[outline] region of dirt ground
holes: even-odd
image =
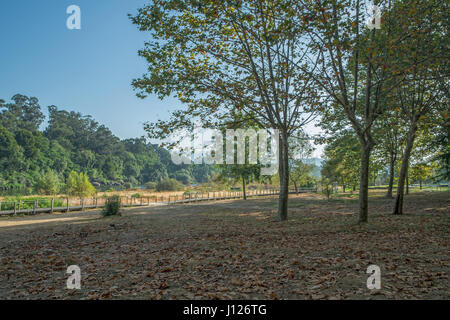
[[[450,261],[449,252],[450,192],[413,193],[406,197],[405,215],[391,216],[393,201],[374,194],[370,201],[369,224],[361,225],[356,224],[357,200],[355,196],[343,196],[327,201],[317,194],[305,194],[291,197],[288,222],[276,222],[277,201],[273,198],[265,198],[143,208],[124,209],[121,216],[102,218],[99,211],[76,213],[0,218],[0,299],[450,299],[449,283]],[[368,266],[374,264],[380,266],[382,289],[370,291],[366,286]],[[68,290],[66,286],[68,265],[78,265],[81,270],[81,290]]]

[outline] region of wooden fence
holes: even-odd
[[[32,214],[77,211],[83,211],[86,209],[94,209],[103,207],[107,199],[105,196],[100,198],[77,199],[69,198],[35,199],[29,200],[7,201],[0,201],[0,215]],[[243,191],[221,191],[219,192],[196,192],[186,193],[182,195],[168,195],[154,196],[132,197],[121,196],[121,207],[135,207],[146,206],[165,205],[205,201],[213,201],[235,199],[243,198]],[[246,197],[273,196],[279,195],[279,189],[267,189],[265,190],[250,190],[246,192]],[[318,189],[302,189],[297,192],[294,189],[289,191],[290,194],[314,192]]]

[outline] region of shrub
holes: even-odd
[[[127,183],[123,183],[125,184],[123,185],[125,189],[129,190],[132,189],[133,185],[129,182],[125,182]]]
[[[156,189],[158,191],[177,191],[182,190],[184,189],[184,185],[172,178],[167,178],[163,180],[162,180],[157,184]]]
[[[157,185],[157,183],[155,182],[150,182],[152,181],[145,183],[145,185],[146,189],[153,190],[155,190]]]
[[[34,187],[36,191],[38,194],[47,195],[54,195],[58,193],[60,189],[60,180],[58,176],[55,172],[51,170],[47,170],[40,173],[36,179],[36,181]]]
[[[333,186],[331,182],[328,178],[322,177],[321,182],[321,190],[324,195],[326,195],[327,199],[328,200],[329,200],[331,195],[333,192]]]
[[[139,193],[136,193],[130,196],[133,198],[140,198],[143,196]]]
[[[83,173],[78,173],[71,171],[67,179],[66,188],[67,194],[72,196],[76,196],[81,199],[83,199],[96,193],[96,189],[93,186],[89,181],[88,176]]]
[[[121,202],[121,200],[119,196],[117,195],[113,195],[115,196],[112,196],[107,199],[104,207],[102,213],[104,217],[107,216],[118,215],[120,210]]]

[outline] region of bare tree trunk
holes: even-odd
[[[347,192],[346,191],[346,186],[345,185],[346,184],[342,185],[343,189],[343,193]]]
[[[297,194],[299,193],[298,190],[297,184],[295,180],[293,181],[295,190]]]
[[[371,149],[368,143],[361,143],[361,149],[362,147],[361,156],[361,170],[360,179],[359,202],[359,223],[366,223],[368,220],[368,197],[369,175],[369,165],[370,155]]]
[[[410,155],[413,147],[417,126],[416,122],[414,122],[409,131],[404,152],[403,154],[401,168],[398,182],[398,186],[397,191],[396,200],[393,213],[395,215],[399,215],[403,214],[403,202],[404,196],[405,182],[407,174]]]
[[[247,200],[246,189],[246,183],[244,175],[242,175],[243,192],[243,196],[244,200]]]
[[[393,194],[392,196],[393,190],[393,186],[395,170],[395,161],[393,156],[391,154],[390,160],[389,179],[389,183],[388,190],[386,196],[386,198],[393,198]]]
[[[409,162],[408,160],[408,165],[406,177],[406,190],[405,194],[408,195],[409,193],[409,175],[408,170],[409,172],[408,168],[409,170]]]
[[[280,134],[279,157],[279,166],[280,186],[280,190],[278,212],[278,219],[281,221],[287,220],[288,212],[288,196],[289,174],[288,151],[287,131],[281,130]]]

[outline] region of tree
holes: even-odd
[[[258,123],[260,128],[278,128],[280,137],[279,156],[280,193],[278,211],[279,220],[287,219],[289,171],[288,153],[289,145],[287,138],[313,118],[312,108],[320,101],[310,77],[306,77],[299,69],[293,68],[293,62],[302,63],[308,51],[301,43],[301,38],[292,35],[302,33],[301,26],[294,21],[295,10],[284,1],[261,1],[257,0],[235,1],[221,1],[172,0],[168,1],[152,1],[131,18],[141,31],[148,31],[151,39],[139,53],[148,62],[148,73],[133,81],[133,85],[138,91],[138,96],[144,98],[149,94],[157,94],[161,99],[174,95],[187,106],[186,110],[176,110],[169,121],[150,122],[146,128],[151,137],[165,137],[175,129],[192,127],[192,118],[199,118],[205,127],[216,127],[235,110],[240,110],[249,121]]]
[[[179,191],[184,189],[184,187],[181,183],[174,179],[167,178],[158,182],[156,186],[156,190],[159,191]]]
[[[20,170],[23,154],[23,152],[12,134],[4,127],[0,125],[0,168],[5,171],[10,170],[8,171]]]
[[[59,192],[60,188],[60,180],[58,176],[55,172],[51,170],[47,170],[40,173],[37,178],[36,181],[34,188],[38,194],[49,195],[55,195]]]
[[[409,170],[409,176],[412,182],[416,181],[420,182],[419,183],[420,190],[422,190],[422,184],[424,180],[431,178],[431,174],[433,167],[434,166],[424,163],[417,163],[419,164],[414,164]]]
[[[324,150],[324,154],[325,160],[322,172],[326,172],[326,177],[331,181],[336,183],[342,187],[344,193],[346,189],[346,186],[351,186],[355,189],[359,181],[358,173],[361,159],[359,142],[357,137],[351,130],[338,132],[327,139],[328,143]]]
[[[89,181],[88,176],[81,172],[79,173],[72,171],[69,175],[66,182],[66,190],[67,194],[72,196],[76,196],[82,200],[87,197],[92,196],[96,191],[92,184]]]
[[[403,205],[405,182],[407,176],[410,157],[418,131],[424,121],[437,110],[448,108],[448,98],[442,90],[441,80],[445,78],[448,83],[449,75],[442,61],[448,58],[448,49],[444,44],[448,36],[445,25],[439,22],[444,21],[446,4],[437,0],[420,1],[416,0],[406,0],[397,2],[395,9],[400,15],[396,22],[398,29],[414,28],[406,43],[396,51],[395,62],[401,66],[406,66],[403,71],[404,80],[394,91],[398,101],[398,106],[408,124],[408,131],[404,148],[395,204],[393,214],[398,215],[403,214]],[[401,14],[415,10],[413,15]]]
[[[401,118],[399,108],[390,108],[382,115],[382,119],[374,127],[374,133],[377,143],[374,154],[381,162],[388,166],[388,189],[385,197],[391,199],[392,195],[396,169],[398,161],[401,155],[401,149],[404,143],[406,136],[405,123]],[[396,100],[386,101],[388,103],[396,104]]]
[[[291,169],[290,176],[291,180],[294,184],[294,187],[297,193],[299,192],[299,188],[302,186],[310,185],[314,183],[314,179],[312,176],[312,172],[315,167],[315,165],[313,164],[309,164],[305,163],[301,160],[296,160],[292,166],[292,171]]]
[[[16,130],[23,129],[31,131],[37,131],[44,119],[44,115],[41,111],[38,99],[34,97],[29,97],[20,94],[16,94],[11,98],[12,102],[10,103],[5,103],[5,101],[0,102],[0,112],[0,123],[11,132],[15,134]]]
[[[389,91],[396,85],[395,72],[396,66],[392,64],[392,45],[401,43],[403,35],[394,34],[389,26],[394,18],[388,11],[383,17],[383,30],[365,29],[365,17],[363,16],[365,5],[363,1],[336,0],[332,1],[324,0],[322,1],[307,1],[311,8],[309,13],[304,17],[305,23],[310,26],[310,32],[311,40],[308,44],[315,56],[319,57],[320,65],[313,73],[314,79],[326,94],[332,98],[331,106],[335,114],[340,114],[345,117],[337,116],[339,120],[343,119],[346,125],[353,129],[360,144],[359,211],[358,218],[360,223],[368,222],[368,194],[370,157],[375,144],[372,132],[373,125],[388,105],[383,103]]]

